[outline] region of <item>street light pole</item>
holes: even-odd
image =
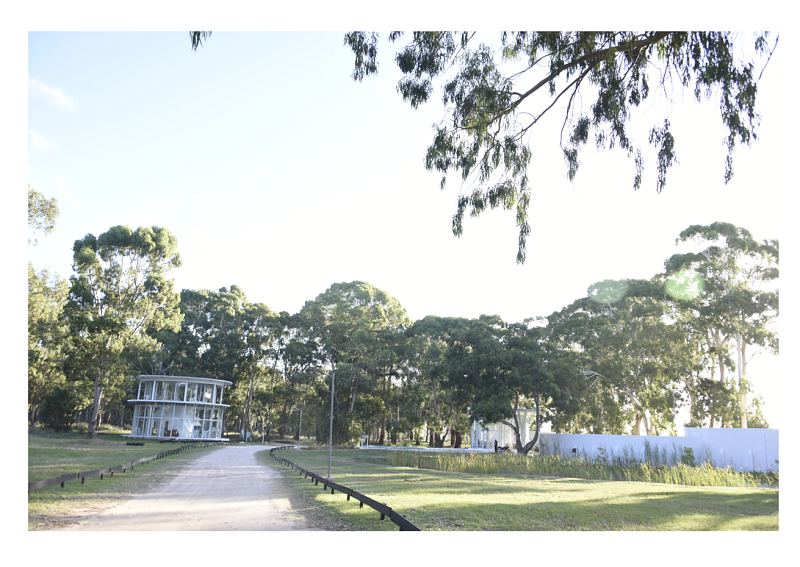
[[[329,480],[331,476],[332,445],[332,439],[333,417],[334,390],[335,376],[335,369],[331,374],[331,396],[330,417],[329,440],[329,457],[328,476]]]

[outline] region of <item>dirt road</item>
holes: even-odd
[[[292,509],[286,495],[282,493],[277,474],[257,462],[254,453],[266,449],[265,444],[251,446],[227,447],[200,457],[169,482],[79,523],[63,529],[71,531],[222,531],[295,530],[309,529],[304,519]]]

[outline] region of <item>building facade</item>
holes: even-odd
[[[503,447],[507,445],[512,452],[516,452],[516,438],[513,429],[502,423],[485,424],[481,422],[473,422],[470,433],[470,445],[472,449],[494,450],[494,444],[496,440],[499,447]],[[520,408],[516,410],[519,425],[521,430],[520,435],[523,446],[527,444],[533,437],[535,431],[531,431],[531,421],[535,414],[535,409],[530,409]]]
[[[137,398],[127,401],[134,404],[134,413],[131,437],[166,439],[195,439],[222,440],[222,434],[225,410],[230,406],[222,403],[224,388],[233,384],[225,380],[191,377],[150,375],[141,375],[136,377],[139,382]]]

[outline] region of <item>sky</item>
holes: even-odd
[[[778,29],[786,24],[785,4],[728,2],[724,12],[681,0],[646,11],[639,2],[572,3],[569,11],[510,1],[495,11],[473,2],[406,2],[400,11],[368,2],[282,4],[241,0],[217,6],[179,1],[110,4],[88,0],[68,2],[33,0],[4,8],[1,67],[4,78],[0,170],[7,187],[31,186],[58,199],[61,212],[54,231],[34,247],[23,242],[25,193],[7,189],[0,213],[14,271],[3,282],[16,300],[10,308],[2,347],[12,373],[21,375],[24,364],[24,263],[70,276],[72,243],[88,233],[98,235],[116,225],[167,227],[177,237],[184,266],[172,272],[176,289],[217,289],[237,284],[251,301],[267,303],[273,310],[295,312],[335,282],[364,280],[396,297],[414,320],[429,314],[472,317],[491,312],[511,321],[552,313],[586,294],[587,286],[604,279],[652,277],[670,255],[683,250],[674,241],[688,225],[725,221],[749,229],[757,239],[779,238],[785,246],[781,277],[781,338],[793,344],[797,302],[793,299],[795,211],[792,180],[794,113],[786,111],[797,89],[788,57],[796,42],[786,32],[759,85],[757,108],[762,117],[757,144],[734,151],[735,178],[725,186],[723,133],[716,104],[679,97],[672,106],[654,100],[635,124],[647,167],[640,192],[632,191],[633,163],[622,154],[585,148],[576,182],[570,184],[557,143],[561,120],[555,113],[541,124],[533,139],[531,226],[526,264],[515,263],[517,233],[512,213],[496,211],[465,221],[463,237],[456,239],[449,228],[458,193],[471,189],[454,179],[440,192],[438,176],[423,169],[424,152],[443,113],[438,89],[429,105],[412,110],[395,91],[399,74],[393,61],[394,47],[382,41],[379,76],[352,82],[353,55],[341,44],[345,29],[413,29],[538,27],[548,29],[628,29],[650,27],[677,29]],[[779,427],[781,403],[791,404],[797,389],[790,367],[776,357],[758,356],[750,364],[749,375],[766,401],[766,415],[773,427]],[[667,115],[676,134],[679,164],[670,171],[663,193],[655,194],[654,154],[646,146],[646,130]],[[738,560],[762,546],[710,545],[689,538],[694,554],[736,551]],[[204,47],[193,54],[186,29],[217,29]],[[558,552],[561,534],[553,534],[536,553]],[[15,380],[15,396],[22,400],[25,381]],[[784,471],[791,472],[792,453],[784,451]],[[782,528],[790,526],[790,509],[784,506]],[[634,547],[648,541],[640,536],[623,542]],[[790,503],[793,483],[786,484],[782,497]],[[261,30],[271,33],[232,33],[218,30]],[[472,554],[493,550],[467,545]],[[20,402],[17,422],[26,419]],[[293,533],[280,538],[292,544]]]
[[[783,51],[776,51],[759,84],[758,108],[762,116],[758,143],[734,151],[734,179],[725,186],[723,131],[715,99],[699,102],[677,90],[646,104],[631,127],[642,146],[646,168],[641,190],[633,191],[633,161],[620,151],[583,150],[577,178],[570,184],[558,145],[563,109],[556,106],[532,138],[530,232],[525,265],[515,263],[517,234],[513,212],[493,211],[465,221],[462,238],[450,232],[456,197],[474,186],[455,177],[440,191],[439,176],[422,165],[433,127],[445,115],[439,96],[415,111],[394,89],[400,74],[392,60],[396,47],[385,41],[381,45],[378,75],[357,83],[350,78],[354,56],[343,44],[343,33],[215,33],[194,53],[187,32],[115,33],[30,32],[28,36],[28,181],[33,188],[59,200],[60,214],[54,231],[28,248],[28,258],[38,270],[46,267],[63,277],[71,275],[72,243],[90,232],[96,236],[116,225],[166,227],[178,240],[183,266],[171,272],[177,290],[241,286],[249,299],[292,314],[336,282],[363,280],[399,299],[413,321],[428,315],[473,317],[497,313],[510,322],[550,314],[585,296],[588,285],[605,279],[648,278],[662,271],[665,259],[690,248],[676,245],[678,234],[690,225],[724,221],[749,229],[757,239],[780,238],[777,205],[783,188],[776,165],[781,123],[776,112]],[[656,193],[655,153],[646,143],[646,131],[665,117],[673,124],[679,164],[670,171],[663,192]],[[768,420],[777,424],[775,356],[754,357],[748,372],[765,398]],[[486,33],[483,39],[497,43],[497,35]]]

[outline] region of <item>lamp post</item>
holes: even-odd
[[[298,427],[298,449],[301,438],[302,416],[302,414],[303,410],[296,407],[293,407],[291,411],[293,411],[292,412],[296,410],[300,412],[300,419]]]
[[[329,456],[328,475],[328,479],[331,480],[331,471],[332,449],[332,438],[333,416],[334,391],[335,375],[335,369],[331,374],[331,397],[330,416],[329,439]]]

